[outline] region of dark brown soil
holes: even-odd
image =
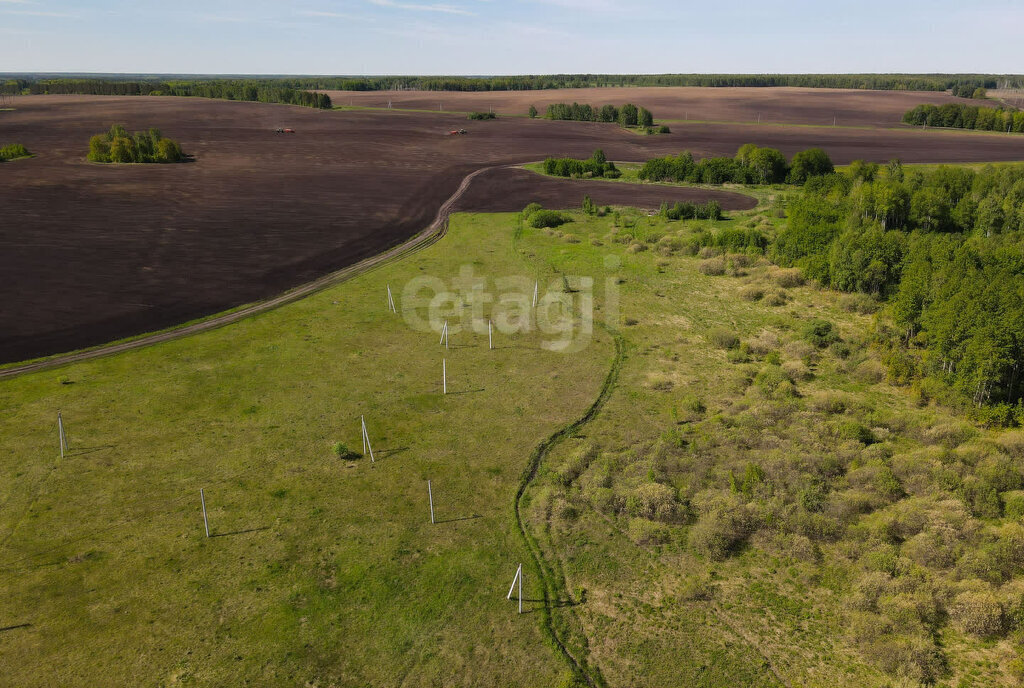
[[[614,160],[640,160],[689,148],[697,154],[731,154],[745,142],[776,146],[788,154],[815,144],[825,147],[838,164],[857,158],[883,161],[898,156],[909,162],[1024,160],[1024,137],[909,131],[905,132],[694,124],[674,126],[672,135],[643,138],[610,125],[513,119],[469,123],[462,116],[389,112],[321,112],[299,107],[195,99],[70,96],[18,97],[14,112],[0,112],[0,142],[23,142],[37,157],[0,164],[0,362],[51,354],[165,327],[269,296],[374,254],[424,229],[467,174],[484,166],[527,162],[551,155],[586,156],[599,146]],[[477,179],[459,206],[479,210],[512,210],[537,197],[550,206],[577,206],[587,188],[597,203],[657,204],[663,196],[701,200],[712,196],[700,191],[632,191],[620,184],[548,180],[521,172],[497,172]],[[195,162],[177,165],[94,165],[85,160],[88,138],[118,121],[132,130],[157,126],[195,156]],[[276,127],[295,127],[295,135],[274,134]],[[467,127],[466,136],[447,136],[447,130]]]
[[[525,115],[532,104],[542,113],[550,103],[576,102],[593,105],[633,103],[649,108],[657,119],[750,122],[798,124],[885,127],[901,126],[901,117],[907,110],[924,103],[940,105],[946,103],[997,104],[993,102],[959,98],[940,92],[888,91],[796,88],[784,87],[772,88],[616,87],[611,88],[494,92],[419,92],[415,91],[355,92],[326,91],[337,106],[387,107],[390,100],[392,107],[437,111],[440,107],[451,112],[492,111],[501,114]]]

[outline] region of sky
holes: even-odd
[[[670,0],[286,0],[88,0],[0,0],[0,72],[94,72],[212,74],[429,74],[484,75],[568,73],[811,73],[932,72],[1024,73],[1024,4],[1017,0],[929,0],[893,0],[758,2]]]

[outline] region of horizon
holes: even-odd
[[[783,8],[681,5],[660,0],[523,0],[501,3],[482,0],[403,2],[395,0],[310,0],[284,5],[263,0],[206,2],[187,0],[172,7],[137,6],[124,0],[98,0],[86,8],[68,0],[0,0],[0,61],[9,73],[256,75],[458,76],[471,73],[492,75],[603,74],[993,74],[1024,71],[1024,61],[1016,47],[1024,10],[1008,0],[987,0],[967,8],[949,0],[900,6],[869,0],[835,18],[805,0]]]

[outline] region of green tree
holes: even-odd
[[[793,155],[788,181],[795,184],[802,184],[812,177],[829,174],[835,170],[831,160],[825,151],[819,148],[812,148]]]
[[[635,126],[638,124],[639,113],[637,107],[632,104],[628,103],[623,105],[619,112],[619,124],[624,127]]]
[[[536,118],[538,114],[538,112],[535,106],[534,105],[530,105],[528,111],[528,116],[531,118]]]
[[[652,113],[644,107],[640,107],[638,110],[638,124],[642,127],[652,127],[654,122]]]

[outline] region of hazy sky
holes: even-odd
[[[285,0],[90,0],[0,0],[0,72],[23,71],[326,74],[505,74],[587,72],[626,73],[702,72],[1024,72],[1024,5],[1018,0],[928,0],[891,0],[760,2],[636,0]]]

